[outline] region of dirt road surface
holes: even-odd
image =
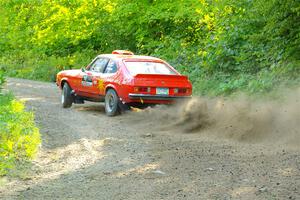
[[[289,132],[295,134],[287,140],[282,137],[274,140],[275,136],[261,137],[256,135],[255,126],[245,129],[238,128],[230,130],[226,127],[213,129],[218,133],[214,134],[202,124],[206,116],[198,115],[196,125],[191,123],[192,129],[182,129],[184,122],[192,120],[190,115],[184,115],[182,120],[173,124],[175,118],[171,112],[164,112],[178,108],[161,107],[139,112],[131,112],[115,117],[107,117],[104,112],[104,106],[100,103],[88,103],[81,105],[74,105],[69,109],[63,109],[60,104],[60,92],[54,83],[48,83],[17,79],[8,79],[7,88],[13,92],[17,98],[25,101],[28,111],[35,111],[36,121],[42,136],[42,144],[38,156],[34,161],[31,171],[24,179],[9,179],[5,185],[0,188],[0,199],[102,199],[106,200],[129,199],[139,200],[144,199],[244,199],[300,199],[300,174],[299,123],[298,118],[293,117],[295,126],[287,131],[276,134],[283,136]],[[249,137],[244,134],[238,139],[233,135],[243,131],[248,134],[251,129],[255,138],[262,138],[263,143],[257,140],[243,139]],[[275,143],[276,140],[285,141],[290,143]],[[266,132],[270,129],[260,129]],[[221,137],[223,133],[228,136]],[[238,121],[243,121],[239,116]],[[258,116],[264,116],[260,112]]]

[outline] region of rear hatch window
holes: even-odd
[[[158,62],[144,61],[126,61],[125,63],[128,70],[129,70],[130,74],[134,76],[138,74],[160,74],[169,75],[173,75],[178,74],[170,68],[170,67],[163,63]]]

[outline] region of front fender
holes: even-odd
[[[66,77],[62,78],[61,78],[59,82],[56,84],[58,85],[61,90],[62,88],[62,84],[63,82],[67,82],[69,85],[69,79]]]

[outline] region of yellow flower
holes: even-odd
[[[15,100],[13,100],[12,103],[11,102],[13,112],[20,112],[24,110],[24,105],[22,103]]]

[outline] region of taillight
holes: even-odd
[[[181,93],[186,93],[187,91],[187,89],[185,88],[180,88],[178,92]]]
[[[174,90],[174,94],[181,94],[188,93],[189,90],[186,88],[174,88],[173,92]]]
[[[151,89],[150,87],[134,87],[134,92],[141,92],[150,93]]]

